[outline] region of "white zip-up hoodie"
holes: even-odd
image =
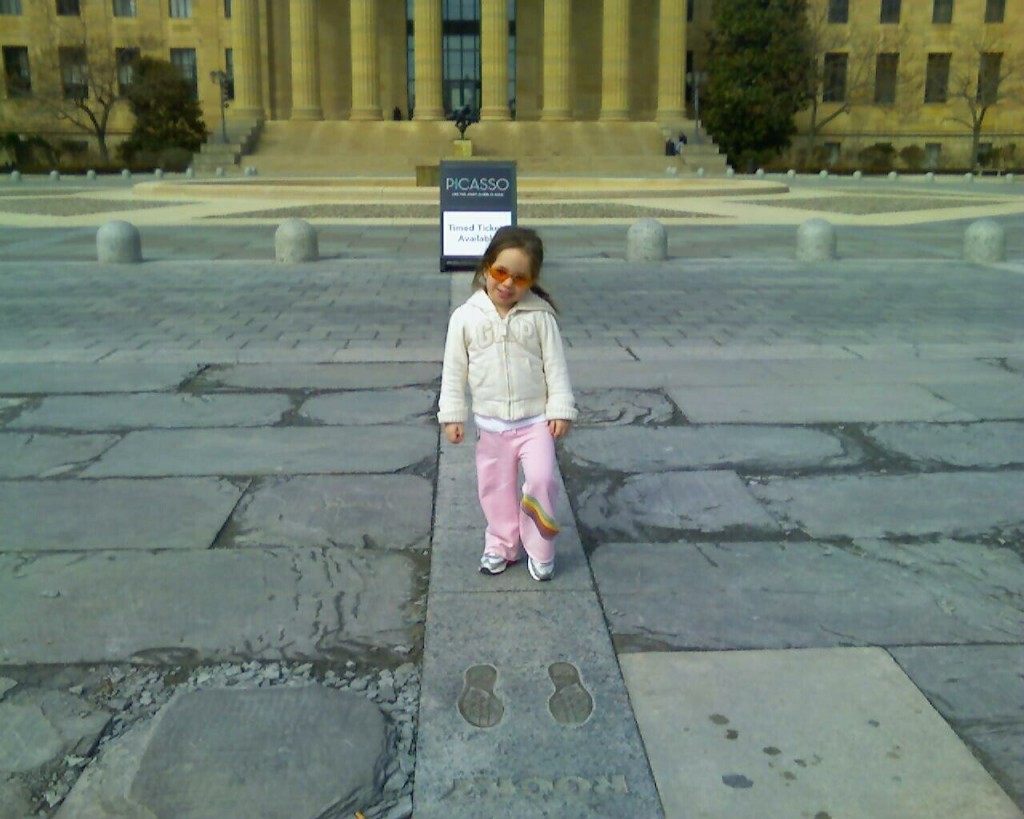
[[[466,422],[468,412],[465,389],[469,383],[474,414],[512,421],[543,414],[548,420],[576,420],[577,413],[554,309],[547,301],[528,290],[503,319],[484,290],[478,290],[451,315],[446,341],[439,404],[438,420],[441,424]]]

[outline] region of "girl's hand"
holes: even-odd
[[[453,444],[457,444],[462,442],[464,437],[464,424],[460,423],[446,423],[444,426],[445,435],[448,441]]]
[[[547,422],[550,433],[555,440],[566,437],[569,433],[571,425],[570,421],[562,419],[552,419]]]

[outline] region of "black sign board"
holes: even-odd
[[[499,227],[516,223],[516,163],[510,162],[463,161],[441,161],[440,166],[440,242],[441,248],[440,271],[474,268]]]

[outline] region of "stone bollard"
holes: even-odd
[[[1014,175],[1012,172],[1005,174],[1004,179],[1005,179],[1007,183],[1012,183],[1014,180]]]
[[[50,179],[55,182],[59,182],[61,178],[59,172],[56,170],[52,170],[49,175]]]
[[[122,178],[126,179],[130,179],[132,176],[131,171],[126,168],[122,170],[121,174]]]
[[[970,183],[974,182],[974,174],[970,172],[965,173],[963,178],[965,182]]]
[[[697,176],[700,177],[704,177],[706,172],[704,168],[703,167],[699,167],[696,172]]]
[[[278,228],[275,235],[275,253],[277,262],[290,263],[312,261],[318,260],[319,256],[317,235],[314,227],[304,220],[297,218],[284,220]]]
[[[888,178],[891,180],[896,180],[900,177],[897,171],[893,170],[888,173]]]
[[[658,220],[651,218],[646,218],[636,221],[627,231],[627,248],[626,255],[627,261],[664,261],[667,257],[667,233],[665,228]]]
[[[791,179],[796,177],[797,173],[794,169],[789,169],[787,172],[787,177]]]
[[[731,178],[735,176],[735,169],[731,166],[727,166],[726,171],[726,176]]]
[[[853,179],[857,180],[861,179],[863,175],[861,171],[859,170],[855,170],[852,175]]]
[[[797,236],[796,259],[800,261],[823,261],[835,259],[837,242],[834,226],[826,220],[821,218],[813,218],[803,223],[798,227]]]
[[[966,228],[964,236],[964,259],[969,262],[982,263],[998,263],[1006,260],[1006,236],[1003,226],[991,219],[983,219],[974,222]]]
[[[925,175],[925,177],[926,181],[930,182],[934,182],[935,178],[935,176],[934,172],[930,171],[928,171]]]
[[[97,231],[96,240],[98,261],[102,263],[138,263],[142,261],[141,240],[139,232],[135,226],[127,221],[114,220],[105,223]]]
[[[20,182],[22,177],[20,171],[16,170],[11,172],[10,177],[12,182]]]
[[[215,170],[215,176],[219,178],[225,176],[225,172],[223,167],[218,166]]]
[[[91,169],[87,171],[86,176],[87,180],[92,181],[96,180],[97,175],[95,170]]]
[[[157,179],[162,179],[164,176],[164,171],[160,168],[158,168],[154,170],[154,177]]]
[[[756,176],[760,178],[765,176],[765,170],[762,168],[758,168],[755,173],[755,177]]]
[[[826,169],[822,169],[819,173],[819,177],[823,179],[825,179],[829,178],[829,171]]]
[[[185,177],[188,179],[193,179],[195,176],[195,172],[194,168],[190,165],[185,172]]]

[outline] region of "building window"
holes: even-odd
[[[225,72],[227,76],[224,89],[225,101],[234,99],[233,52],[233,48],[225,48]]]
[[[191,0],[169,0],[169,16],[172,18],[190,18],[192,15],[192,4]]]
[[[686,13],[686,18],[687,22],[692,22],[694,19],[695,4],[695,0],[687,0]]]
[[[977,98],[979,103],[985,106],[991,106],[997,102],[1000,79],[1001,63],[1003,55],[1001,52],[983,52],[981,56],[979,67]]]
[[[933,143],[925,143],[925,158],[924,163],[926,168],[933,170],[939,168],[941,157],[941,143]]]
[[[1005,15],[1005,0],[987,0],[984,19],[985,23],[1003,23]]]
[[[81,100],[88,98],[87,65],[85,48],[77,46],[59,47],[58,52],[63,92],[64,99]]]
[[[848,55],[844,53],[827,53],[824,59],[823,83],[822,102],[845,102],[846,96]]]
[[[116,17],[137,17],[136,0],[113,0],[113,15]]]
[[[929,103],[943,103],[947,102],[949,76],[951,57],[951,53],[930,53],[927,57],[927,63],[924,102]]]
[[[178,68],[182,76],[191,86],[193,97],[198,99],[198,77],[196,57],[196,50],[193,48],[172,48],[170,51],[170,62]]]
[[[828,9],[828,23],[843,24],[848,23],[849,4],[849,0],[829,0]]]
[[[837,142],[824,142],[825,154],[825,164],[830,167],[837,165],[840,161],[841,157],[841,143]]]
[[[880,13],[880,23],[899,23],[901,11],[901,0],[881,0]]]
[[[981,167],[990,167],[994,164],[995,154],[993,142],[983,142],[978,144],[977,164]]]
[[[3,46],[2,51],[5,76],[6,91],[9,98],[25,97],[31,95],[31,77],[29,69],[29,55],[27,46]]]
[[[79,0],[57,0],[56,5],[57,14],[61,16],[80,16],[80,7]]]
[[[0,0],[0,14],[7,15],[21,15],[22,13],[21,0]]]
[[[874,100],[875,104],[893,104],[896,100],[897,79],[899,60],[899,53],[879,53],[876,59],[876,66]]]
[[[123,96],[133,83],[135,78],[136,65],[140,57],[140,49],[136,48],[117,48],[115,51],[116,56],[117,72],[119,91]]]
[[[224,0],[224,17],[230,19],[232,16],[232,0]]]
[[[933,13],[932,22],[938,24],[947,24],[952,22],[953,10],[953,0],[933,0]]]

